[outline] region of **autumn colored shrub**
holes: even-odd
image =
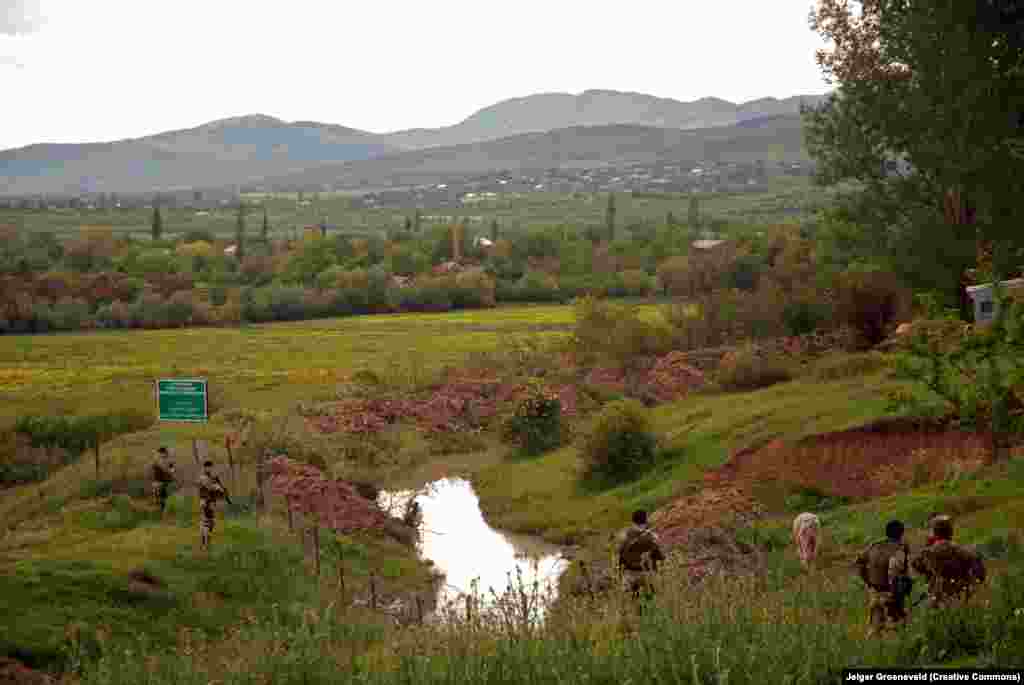
[[[672,342],[671,329],[663,322],[647,320],[641,317],[637,308],[592,297],[583,297],[574,303],[576,319],[571,341],[573,353],[584,364],[606,361],[622,368],[642,359],[665,353],[671,349]]]
[[[535,381],[529,384],[524,394],[516,403],[515,412],[505,424],[503,434],[505,440],[517,445],[525,455],[536,455],[558,447],[562,439],[561,416],[561,403],[559,397]]]
[[[718,368],[716,378],[719,385],[727,390],[744,391],[765,387],[792,379],[793,374],[788,365],[775,354],[763,352],[754,346],[749,344],[725,354]]]
[[[606,405],[582,434],[579,443],[579,453],[583,463],[585,478],[615,482],[632,479],[653,465],[657,454],[657,441],[646,410],[638,400],[626,399]]]
[[[836,319],[855,329],[860,337],[859,346],[871,348],[882,342],[897,323],[909,315],[912,304],[911,294],[892,273],[877,271],[870,272],[850,271],[839,275],[836,285]]]

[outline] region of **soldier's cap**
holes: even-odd
[[[209,468],[213,466],[213,462],[209,460],[207,460],[203,462],[203,467],[205,468]]]
[[[936,537],[944,539],[951,539],[953,532],[952,520],[947,516],[940,516],[934,520],[932,527],[933,533]]]
[[[157,453],[165,455],[169,453],[168,449],[166,446],[162,446],[158,448]]]

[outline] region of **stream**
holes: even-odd
[[[410,498],[414,496],[422,514],[421,533],[417,548],[420,558],[431,560],[446,577],[438,587],[437,608],[442,608],[463,595],[472,593],[474,580],[478,579],[477,590],[485,606],[495,601],[490,588],[500,597],[509,587],[518,588],[517,572],[521,573],[522,581],[528,592],[532,592],[534,582],[539,581],[539,594],[556,593],[558,577],[568,565],[560,549],[534,536],[503,532],[490,527],[485,521],[479,506],[479,501],[469,481],[459,478],[447,478],[432,482],[422,491],[380,492],[380,504],[400,516]]]

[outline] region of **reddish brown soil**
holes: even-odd
[[[856,500],[884,496],[945,477],[948,469],[975,470],[988,461],[986,436],[947,429],[941,425],[889,420],[849,430],[818,435],[791,444],[775,441],[761,447],[736,451],[725,465],[704,475],[701,491],[675,500],[652,516],[656,528],[669,546],[685,543],[692,529],[753,519],[764,513],[764,508],[753,496],[756,484],[771,483],[784,488],[812,488],[827,495],[847,497]]]
[[[52,677],[40,672],[25,666],[20,661],[5,657],[0,657],[0,685],[51,685],[55,682]]]

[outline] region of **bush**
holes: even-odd
[[[868,273],[855,271],[841,274],[836,282],[836,313],[837,319],[853,328],[860,335],[860,347],[873,347],[883,341],[897,321],[910,315],[911,295],[894,274],[878,271]]]
[[[820,325],[831,318],[831,308],[827,303],[808,301],[788,302],[783,309],[782,316],[787,332],[791,336],[798,336],[812,333],[818,329]]]
[[[614,402],[604,407],[581,438],[579,450],[584,466],[585,478],[615,482],[633,478],[652,466],[656,460],[657,450],[657,440],[653,432],[647,412],[639,401],[628,399]]]
[[[577,300],[574,304],[576,322],[573,330],[572,345],[577,356],[583,363],[605,361],[620,366],[628,366],[631,362],[669,352],[672,343],[670,327],[659,322],[651,322],[642,318],[637,308],[588,296]]]
[[[560,446],[562,438],[561,413],[561,403],[558,397],[544,388],[540,383],[533,381],[529,386],[525,395],[516,404],[515,412],[504,425],[503,437],[506,441],[517,445],[524,454],[531,456],[543,453]]]
[[[752,345],[747,345],[725,355],[719,367],[716,377],[718,384],[726,390],[744,391],[756,389],[791,380],[793,375],[787,365],[775,355],[763,353]]]

